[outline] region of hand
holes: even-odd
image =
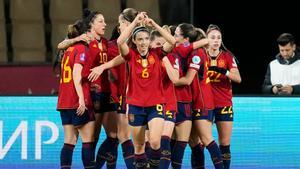
[[[103,72],[105,70],[103,66],[102,65],[98,66],[89,70],[91,70],[91,72],[88,77],[88,80],[92,82],[93,82],[99,78],[99,77]]]
[[[77,109],[76,114],[79,116],[83,115],[84,113],[87,109],[85,105],[84,99],[83,98],[79,98],[79,105]]]
[[[226,69],[215,66],[210,66],[209,69],[209,71],[214,71],[220,73],[224,75],[226,75],[226,74],[228,70]]]
[[[82,41],[83,41],[87,43],[89,43],[91,41],[91,37],[89,36],[85,33],[83,34],[79,35],[81,36],[76,37],[76,41],[79,41],[77,42]]]
[[[293,93],[293,87],[290,85],[286,85],[284,86],[280,88],[279,87],[279,92],[277,93],[281,94],[285,94],[288,95]]]
[[[146,15],[146,12],[142,12],[138,14],[134,20],[135,23],[138,24],[142,23],[145,19],[145,18],[149,16]]]
[[[145,24],[150,27],[155,27],[155,23],[156,24],[154,20],[150,18],[146,18],[145,20]]]
[[[272,87],[272,91],[274,94],[278,94],[279,90],[279,87],[276,85]]]

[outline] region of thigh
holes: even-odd
[[[167,136],[171,138],[172,136],[173,131],[174,129],[175,123],[170,121],[165,121],[164,124],[163,131],[162,135]]]
[[[219,140],[219,144],[224,145],[229,145],[231,140],[232,131],[233,123],[232,121],[220,121],[216,123],[217,127]]]
[[[105,129],[107,135],[113,138],[116,138],[117,136],[117,124],[118,114],[115,112],[108,112],[104,113],[102,122],[103,126]]]
[[[148,122],[149,132],[149,141],[154,140],[160,140],[161,138],[162,133],[164,128],[164,119],[162,118],[153,118],[152,120]]]
[[[212,122],[208,120],[196,120],[194,121],[195,129],[196,131],[201,140],[201,141],[206,147],[212,140],[213,142],[212,129]]]
[[[76,145],[78,138],[78,132],[76,128],[72,125],[70,124],[66,124],[68,125],[63,125],[64,133],[64,143],[75,145]]]
[[[200,143],[200,138],[197,132],[195,124],[194,125],[193,123],[192,128],[189,140],[189,144],[192,148],[193,147]]]
[[[134,126],[130,128],[132,129],[131,130],[133,141],[133,142],[135,146],[144,145],[145,141],[145,127],[143,126]]]
[[[82,142],[93,142],[94,140],[94,135],[95,123],[96,122],[93,121],[89,122],[83,125],[78,128],[79,133],[82,139]]]
[[[184,141],[188,142],[191,130],[192,125],[192,121],[188,120],[186,120],[175,126],[176,136],[176,140],[180,141]]]
[[[118,132],[117,136],[118,135],[119,142],[122,143],[125,141],[127,141],[130,137],[130,126],[128,122],[128,116],[127,118],[126,114],[118,114],[118,121],[117,126]]]

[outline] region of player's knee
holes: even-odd
[[[149,142],[152,149],[156,149],[155,150],[160,148],[161,143],[161,139],[159,138],[150,138]]]
[[[211,143],[212,140],[213,142],[213,138],[211,134],[202,134],[200,137],[203,144],[207,146],[210,142]]]
[[[71,144],[72,145],[76,145],[78,138],[74,136],[75,137],[65,137],[64,139],[64,143]]]

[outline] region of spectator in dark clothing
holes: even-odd
[[[296,48],[295,40],[292,34],[286,33],[282,33],[277,40],[279,48],[279,54],[276,55],[276,59],[270,62],[265,77],[262,89],[263,93],[268,94],[283,95],[300,94],[300,50]]]

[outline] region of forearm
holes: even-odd
[[[77,38],[72,38],[74,39],[66,39],[59,43],[57,47],[59,49],[63,49],[61,50],[66,49],[77,42],[78,42]]]
[[[80,64],[76,64],[74,65],[73,74],[73,79],[76,92],[79,98],[80,99],[84,99],[83,91],[81,82],[82,76],[81,77],[82,66]]]
[[[226,76],[231,80],[234,82],[239,83],[241,83],[241,77],[238,70],[232,70],[231,68],[230,72],[229,70]]]
[[[129,38],[131,34],[133,29],[136,27],[137,23],[135,20],[121,33],[121,34],[117,40],[117,44],[120,45],[125,44]]]
[[[166,57],[164,57],[163,60],[166,70],[167,73],[170,80],[174,83],[178,81],[179,79],[179,74],[178,70],[174,69],[171,64],[168,58]]]
[[[190,85],[190,84],[187,79],[186,77],[182,77],[178,79],[174,84],[176,86]]]
[[[206,44],[207,46],[209,42],[207,38],[203,39],[202,39],[198,41],[194,42],[193,43],[193,49],[195,49],[206,46]]]
[[[118,56],[108,62],[104,64],[103,63],[103,67],[106,71],[106,69],[110,69],[111,68],[119,65],[125,62],[125,61],[121,55],[118,55]]]
[[[262,91],[264,94],[274,94],[272,90],[273,86],[274,85],[268,84],[263,84]]]
[[[153,25],[155,28],[169,44],[173,46],[174,44],[175,46],[176,41],[174,37],[167,31],[161,27],[161,26],[154,22]]]
[[[189,69],[186,75],[182,77],[178,78],[180,79],[178,80],[174,83],[175,85],[175,86],[190,85],[195,77],[195,76],[197,73],[197,71],[193,69]]]

